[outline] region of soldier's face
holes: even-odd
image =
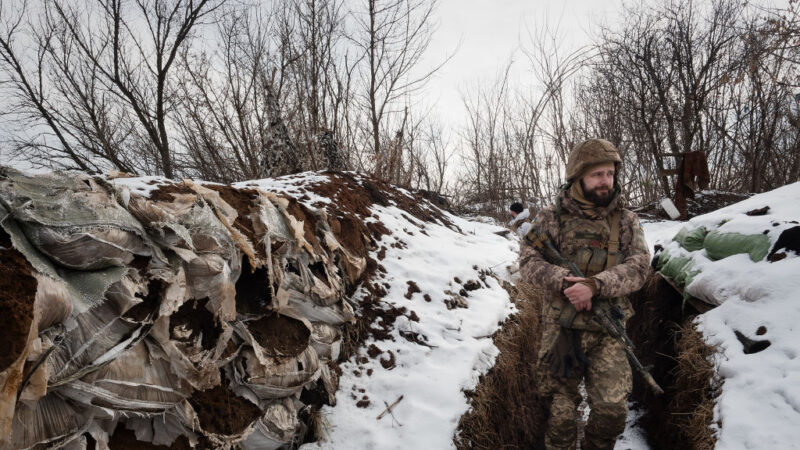
[[[600,164],[596,166],[581,178],[581,183],[586,199],[600,206],[607,206],[610,202],[612,197],[615,171],[615,167],[612,162]]]

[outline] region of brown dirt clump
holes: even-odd
[[[397,308],[382,301],[388,292],[381,282],[385,270],[373,259],[368,257],[366,270],[362,276],[362,285],[368,293],[355,305],[356,313],[356,320],[354,324],[346,324],[343,331],[342,352],[341,350],[339,361],[345,361],[355,354],[367,338],[371,337],[375,340],[394,340],[391,334],[396,318],[407,313],[407,309],[403,307]]]
[[[249,258],[244,257],[241,263],[242,266],[240,275],[235,284],[235,289],[236,293],[235,298],[237,312],[243,314],[260,314],[264,312],[271,303],[272,297],[271,283],[269,276],[268,269],[263,267],[253,270],[250,264]]]
[[[493,340],[500,351],[494,366],[488,373],[482,376],[475,390],[467,393],[471,406],[470,410],[461,417],[454,442],[458,449],[488,449],[511,448],[527,449],[538,448],[542,438],[546,414],[545,404],[538,393],[535,369],[541,336],[541,311],[544,292],[524,283],[520,283],[516,286],[504,283],[519,311],[508,319]]]
[[[318,220],[315,213],[292,197],[284,196],[290,202],[286,210],[296,219],[303,222],[305,240],[318,252],[322,252],[319,241],[316,235],[317,224]]]
[[[650,445],[654,449],[690,448],[703,450],[714,448],[714,439],[711,428],[713,417],[713,402],[720,384],[713,379],[714,369],[708,358],[715,350],[707,346],[692,324],[697,312],[682,309],[683,299],[672,287],[657,274],[653,274],[643,289],[630,297],[636,313],[628,323],[628,334],[637,347],[636,354],[644,366],[653,366],[650,372],[666,393],[660,396],[654,395],[638,375],[634,374],[633,400],[646,407],[646,412],[639,421],[639,425],[647,432]]]
[[[408,282],[407,280],[408,289],[405,295],[404,295],[406,299],[411,299],[414,293],[420,293],[421,291],[415,281],[409,280]]]
[[[223,376],[223,384],[207,390],[194,392],[189,400],[199,419],[201,427],[207,432],[224,435],[233,435],[242,432],[254,421],[264,414],[258,406],[243,398],[236,396],[234,392],[224,386],[225,380]]]
[[[204,298],[199,300],[191,299],[182,304],[178,310],[170,316],[170,336],[173,340],[186,342],[193,340],[202,332],[202,339],[201,344],[204,349],[209,350],[215,346],[222,331],[212,312],[207,309],[206,305],[209,299]],[[190,331],[189,336],[184,335],[187,330]]]
[[[310,336],[310,332],[303,322],[295,319],[272,312],[259,320],[247,322],[247,326],[255,339],[260,344],[267,354],[274,356],[296,356],[305,350],[309,343]]]
[[[196,192],[184,183],[177,183],[175,184],[162,184],[156,189],[151,192],[149,198],[154,201],[160,201],[171,202],[175,200],[175,196],[171,194],[189,194],[196,195]]]
[[[185,436],[179,436],[170,446],[158,445],[151,443],[137,440],[134,431],[127,429],[123,424],[119,424],[116,428],[111,436],[108,444],[111,450],[176,450],[187,450],[191,448],[189,441]]]
[[[388,356],[388,358],[382,358],[380,359],[380,363],[382,367],[388,370],[390,370],[394,368],[396,363],[395,355],[390,349],[388,352],[387,350]]]
[[[27,338],[33,318],[33,311],[35,296],[37,289],[37,282],[32,273],[32,269],[22,253],[10,247],[10,239],[5,239],[9,242],[0,251],[0,341],[4,343],[4,349],[0,354],[0,373],[7,368],[20,357],[25,349]]]
[[[367,352],[370,357],[374,359],[384,351],[382,350],[374,344],[370,344],[368,348]]]
[[[369,229],[356,217],[352,216],[344,216],[339,218],[331,218],[330,222],[332,231],[340,243],[351,253],[359,257],[367,257],[367,250],[364,242],[366,234],[363,233]]]

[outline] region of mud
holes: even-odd
[[[189,402],[194,409],[198,416],[202,429],[207,432],[224,435],[234,435],[242,432],[254,421],[264,414],[258,406],[243,398],[236,396],[234,392],[225,387],[227,380],[223,377],[222,385],[203,391],[197,391],[189,398]]]
[[[156,445],[152,443],[137,440],[134,431],[127,429],[124,424],[118,424],[110,438],[109,443],[110,450],[187,450],[192,449],[188,440],[185,436],[178,437],[170,446]]]
[[[4,343],[4,348],[0,355],[0,373],[7,368],[22,355],[26,347],[27,338],[33,318],[33,311],[35,296],[37,289],[37,281],[32,275],[32,268],[23,255],[15,249],[11,248],[10,239],[4,231],[0,230],[4,248],[0,250],[0,342]]]
[[[199,300],[191,299],[182,304],[178,310],[170,316],[170,338],[179,342],[193,342],[202,332],[202,338],[201,345],[206,350],[210,350],[214,348],[221,333],[221,328],[214,317],[213,313],[206,309],[206,305],[209,299],[205,298]],[[184,334],[187,330],[191,332],[188,337]]]
[[[272,312],[259,320],[247,322],[247,327],[255,339],[268,355],[275,356],[297,356],[309,346],[310,332],[303,322],[295,319]]]
[[[241,262],[241,273],[235,284],[235,289],[236,293],[235,298],[237,312],[241,314],[260,314],[266,311],[271,303],[272,297],[271,283],[267,268],[263,267],[253,270],[251,266],[248,258],[244,257]]]
[[[142,303],[135,305],[126,312],[122,317],[138,322],[144,322],[148,317],[154,319],[158,311],[163,293],[166,287],[164,281],[157,279],[151,279],[148,284],[148,293],[145,297],[137,292],[136,297],[142,299]]]

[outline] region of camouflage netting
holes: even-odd
[[[303,441],[306,427],[301,418],[310,398],[333,405],[338,384],[337,370],[347,326],[357,320],[347,297],[370,275],[368,248],[374,248],[375,237],[389,232],[378,224],[364,225],[371,203],[387,202],[387,194],[408,203],[402,208],[423,220],[439,213],[426,203],[400,192],[381,193],[374,182],[345,174],[329,174],[330,183],[317,186],[320,194],[335,201],[314,211],[286,195],[253,188],[163,182],[147,198],[105,178],[71,173],[26,176],[10,168],[0,168],[0,334],[7,349],[0,361],[0,448],[107,448],[132,436],[142,444],[178,447],[272,449]]]

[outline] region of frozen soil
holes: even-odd
[[[0,230],[0,284],[0,342],[4,342],[4,349],[0,354],[0,373],[7,368],[22,355],[27,343],[27,338],[33,318],[33,310],[37,284],[36,280],[31,273],[31,266],[20,252],[12,248],[9,236],[4,231]]]
[[[247,322],[247,327],[253,335],[256,340],[269,355],[274,356],[297,356],[309,345],[310,332],[306,326],[300,321],[286,316],[282,316],[273,312],[260,319]]]
[[[188,399],[197,414],[203,431],[224,435],[234,435],[242,432],[254,421],[264,414],[259,407],[247,400],[238,396],[226,387],[227,382],[223,376],[223,384],[204,391],[197,391]]]

